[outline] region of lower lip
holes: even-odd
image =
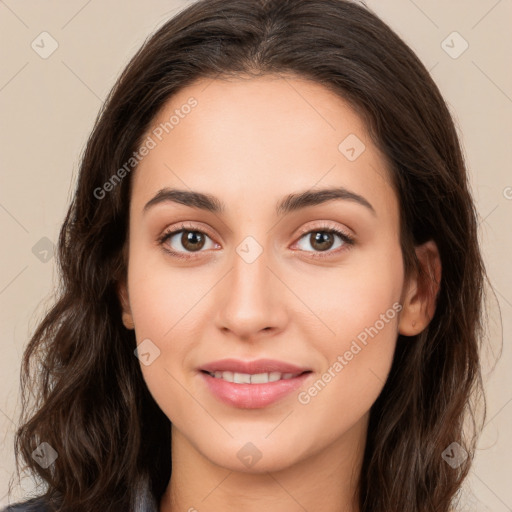
[[[305,373],[290,379],[284,379],[274,382],[255,384],[241,384],[229,382],[223,379],[213,377],[207,373],[200,372],[210,391],[219,399],[223,402],[236,407],[250,409],[262,408],[275,402],[299,388],[303,383],[312,373]]]

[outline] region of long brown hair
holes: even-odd
[[[368,8],[346,0],[200,0],[178,13],[149,38],[121,74],[99,114],[83,155],[75,193],[59,235],[58,260],[61,277],[59,296],[34,333],[23,357],[21,382],[23,410],[15,441],[16,459],[47,484],[46,500],[60,511],[133,511],[137,491],[145,481],[158,503],[171,476],[170,422],[150,395],[133,352],[136,346],[134,333],[123,328],[116,286],[127,270],[122,251],[126,241],[131,177],[130,172],[102,199],[96,192],[129,160],[156,114],[173,94],[199,78],[290,73],[320,83],[348,101],[366,121],[373,140],[389,161],[401,209],[401,243],[407,272],[418,266],[413,247],[427,240],[435,240],[442,260],[442,277],[435,315],[427,329],[412,339],[399,337],[391,371],[383,390],[372,408],[359,490],[360,512],[448,512],[470,467],[477,437],[473,397],[483,396],[480,360],[482,296],[485,274],[477,238],[477,218],[461,149],[450,113],[431,76],[410,48]],[[47,442],[59,453],[55,462],[45,469],[30,456],[40,442]],[[444,461],[443,451],[456,441],[469,455],[456,468]]]

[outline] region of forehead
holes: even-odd
[[[266,75],[258,78],[200,79],[172,96],[155,117],[145,135],[145,140],[152,139],[152,148],[139,164],[133,178],[134,182],[132,202],[139,209],[159,190],[165,187],[196,190],[221,197],[226,205],[248,208],[264,208],[268,199],[269,207],[274,207],[277,199],[293,191],[341,185],[365,197],[370,197],[376,210],[397,214],[397,204],[386,160],[371,140],[363,120],[346,101],[320,84],[294,76]]]

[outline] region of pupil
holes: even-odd
[[[200,233],[196,232],[188,231],[184,231],[182,237],[182,244],[186,249],[195,250],[201,249],[204,244],[204,239]]]
[[[321,250],[325,250],[329,248],[330,244],[331,242],[332,244],[332,234],[327,232],[316,232],[314,235],[314,241],[312,244],[313,247],[318,249]],[[327,242],[327,248],[325,244],[325,243]]]

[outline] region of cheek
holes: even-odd
[[[159,248],[151,247],[145,247],[141,241],[138,247],[134,236],[133,250],[130,254],[128,273],[130,304],[138,336],[153,337],[158,340],[169,339],[174,331],[181,330],[195,318],[198,303],[209,291],[214,283],[214,277],[206,267],[189,267],[172,264],[165,254]]]
[[[309,432],[314,433],[315,443],[326,444],[333,441],[345,432],[347,432],[367,414],[383,389],[391,367],[396,344],[400,303],[392,301],[392,295],[388,290],[377,295],[374,287],[374,293],[364,299],[360,298],[349,300],[343,298],[338,307],[332,311],[331,326],[336,333],[313,337],[316,351],[322,354],[323,365],[309,386],[300,391],[297,397],[299,410],[296,419],[302,416]]]
[[[303,297],[311,313],[317,319],[313,322],[317,332],[323,334],[316,339],[326,340],[323,352],[332,355],[333,349],[342,349],[346,343],[377,322],[383,337],[388,336],[389,328],[397,326],[397,304],[401,297],[403,284],[403,266],[400,246],[391,246],[355,253],[347,263],[336,268],[316,269],[314,273],[303,272],[293,278],[294,290],[299,297]]]
[[[209,291],[203,281],[181,269],[163,268],[162,264],[155,261],[153,265],[139,265],[143,259],[135,255],[131,262],[132,266],[129,270],[130,302],[136,330],[137,344],[147,343],[148,338],[154,344],[153,349],[157,355],[150,365],[145,365],[141,359],[141,370],[145,381],[152,396],[167,417],[173,421],[190,415],[190,396],[184,389],[183,369],[188,365],[187,358],[202,337],[198,334],[203,327],[198,320],[202,304],[199,300]]]
[[[308,335],[318,353],[322,354],[321,381],[305,393],[303,402],[313,401],[343,405],[352,411],[351,415],[358,411],[362,414],[369,409],[384,385],[392,362],[398,334],[398,320],[401,309],[400,299],[403,282],[403,270],[401,250],[397,247],[375,253],[359,259],[357,264],[338,269],[333,273],[315,281],[315,287],[301,290],[303,294],[307,292],[308,304],[322,322],[316,320]]]
[[[150,365],[141,364],[141,370],[149,389],[157,402],[168,416],[178,414],[182,405],[187,403],[187,397],[180,385],[184,368],[190,368],[190,354],[194,352],[202,337],[206,322],[211,317],[205,309],[208,294],[215,283],[215,278],[207,268],[185,268],[171,267],[164,256],[156,250],[134,250],[130,256],[128,272],[128,279],[131,311],[135,325],[137,344],[149,339],[157,348],[153,348],[157,356]]]

